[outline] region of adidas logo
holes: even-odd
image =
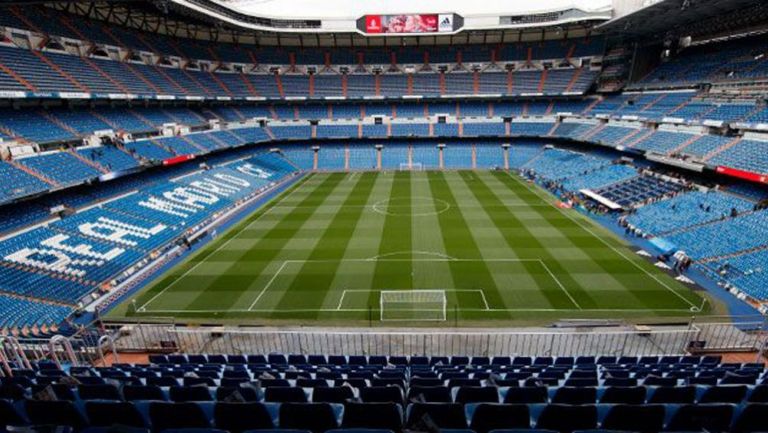
[[[450,25],[451,23],[451,22],[450,18],[446,17],[446,19],[445,17],[441,23],[441,25]]]

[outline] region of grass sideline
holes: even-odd
[[[574,210],[557,208],[553,197],[515,175],[500,171],[453,171],[399,172],[315,173],[276,198],[161,277],[135,297],[136,313],[128,300],[110,313],[109,319],[171,317],[190,322],[231,321],[239,322],[329,325],[357,325],[378,322],[379,293],[383,290],[445,290],[448,305],[447,320],[433,325],[506,325],[512,322],[542,322],[566,319],[628,318],[640,319],[677,318],[710,313],[711,303],[634,253],[623,241]]]

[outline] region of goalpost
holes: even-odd
[[[399,171],[423,171],[423,164],[421,163],[414,162],[410,164],[406,163],[400,163],[399,166]]]
[[[446,321],[447,298],[445,290],[385,290],[380,293],[380,321]]]

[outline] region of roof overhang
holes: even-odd
[[[656,3],[648,5],[628,14],[613,19],[597,26],[596,29],[604,33],[613,33],[635,38],[648,38],[659,39],[665,37],[676,37],[685,36],[689,26],[694,25],[702,21],[731,13],[750,6],[762,4],[765,0],[663,0]]]

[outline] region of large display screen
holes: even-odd
[[[403,14],[399,15],[366,15],[362,21],[362,29],[365,33],[372,34],[401,34],[453,32],[455,23],[454,14]]]

